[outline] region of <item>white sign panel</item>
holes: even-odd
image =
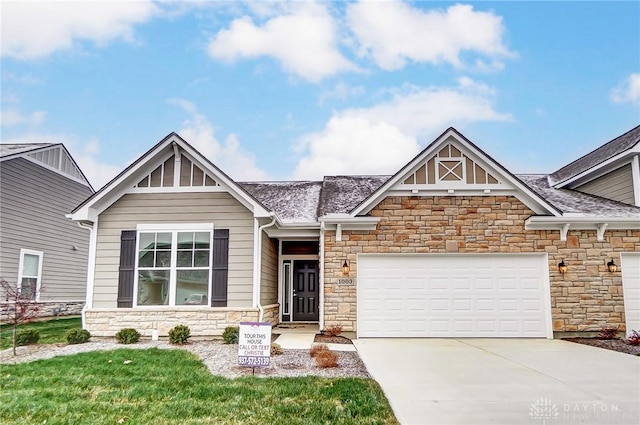
[[[271,334],[271,323],[265,322],[241,322],[239,328],[238,364],[244,366],[249,366],[253,367],[260,366],[268,366],[270,362]]]

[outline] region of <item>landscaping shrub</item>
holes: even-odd
[[[226,327],[222,335],[225,344],[236,344],[238,343],[239,335],[239,327],[237,326],[229,326],[227,327]]]
[[[320,351],[316,354],[315,359],[317,366],[323,368],[332,368],[337,367],[337,362],[338,358],[338,354],[328,349]]]
[[[602,328],[598,336],[598,338],[603,340],[616,339],[617,337],[617,328],[608,328],[604,327],[606,328]]]
[[[309,351],[310,356],[312,357],[316,357],[320,352],[327,351],[329,350],[328,346],[324,344],[315,344],[313,345],[312,345]]]
[[[627,342],[628,344],[636,346],[640,345],[640,333],[637,331],[633,330],[631,335],[628,337]]]
[[[79,344],[88,342],[91,336],[89,331],[84,329],[70,329],[66,334],[66,341],[70,344]]]
[[[171,344],[177,344],[182,345],[187,343],[191,335],[189,326],[183,325],[177,325],[169,331],[169,340]]]
[[[141,335],[136,329],[132,328],[124,328],[117,332],[115,336],[118,343],[125,344],[130,344],[138,342],[141,336]]]
[[[342,333],[343,329],[341,325],[334,325],[324,329],[323,332],[324,335],[330,337],[334,337],[338,336]]]
[[[39,331],[35,329],[25,329],[17,332],[16,335],[16,345],[21,346],[35,344],[39,341],[40,335]]]
[[[282,348],[278,343],[272,342],[271,345],[271,350],[270,352],[271,356],[277,355],[281,355],[284,352]]]

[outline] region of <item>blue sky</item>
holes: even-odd
[[[63,142],[97,189],[169,133],[177,132],[236,180],[318,179],[325,174],[392,174],[451,125],[514,173],[548,173],[640,124],[640,2],[317,2],[156,2],[143,0],[124,2],[1,2],[2,143]]]

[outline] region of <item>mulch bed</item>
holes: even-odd
[[[563,340],[573,342],[611,350],[633,355],[640,356],[640,346],[636,345],[636,346],[628,344],[627,342],[621,339],[609,339],[587,338],[567,338]]]
[[[352,341],[348,338],[341,336],[328,336],[321,334],[316,334],[314,341],[316,343],[321,343],[348,344],[352,344]]]

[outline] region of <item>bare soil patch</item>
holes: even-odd
[[[628,344],[627,342],[621,339],[610,339],[588,338],[567,338],[564,340],[572,342],[611,350],[633,355],[640,356],[640,346],[636,346]]]
[[[322,343],[327,344],[325,343],[344,344],[352,344],[352,341],[348,338],[341,336],[329,336],[322,334],[316,334],[314,341],[316,343]]]

